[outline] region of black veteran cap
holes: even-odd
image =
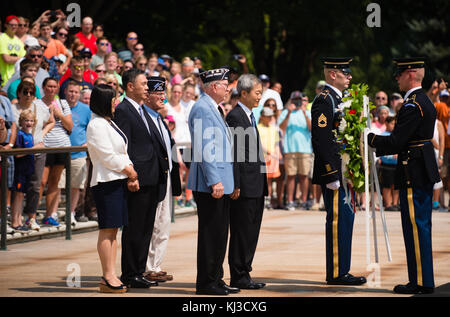
[[[149,89],[149,92],[152,92],[165,91],[165,78],[156,76],[150,76],[148,77],[147,78],[147,85]]]
[[[206,83],[214,81],[223,80],[228,80],[229,78],[229,69],[223,68],[219,68],[217,69],[216,69],[205,71],[199,74],[199,76],[203,83]]]
[[[410,69],[420,68],[424,68],[425,66],[425,62],[426,58],[424,57],[409,57],[407,58],[394,58],[393,60],[397,67],[395,74],[396,76],[400,75],[403,71]]]
[[[350,64],[352,60],[352,58],[348,57],[324,57],[320,60],[323,62],[325,68],[338,69],[344,72],[346,72],[351,73]]]

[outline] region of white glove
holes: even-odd
[[[340,181],[338,180],[335,181],[327,184],[326,187],[331,190],[337,190],[340,186]]]

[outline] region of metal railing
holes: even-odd
[[[1,162],[1,221],[1,228],[0,226],[1,235],[0,250],[7,250],[7,168],[8,166],[7,157],[17,155],[29,155],[39,153],[66,153],[66,160],[65,164],[66,172],[66,182],[65,186],[66,192],[65,220],[66,226],[66,240],[72,240],[71,213],[71,158],[70,153],[75,152],[80,152],[84,151],[87,152],[87,146],[72,146],[70,147],[58,147],[35,149],[22,149],[0,150]],[[171,215],[171,223],[175,222],[175,197],[172,198]],[[177,143],[176,147],[186,146],[190,149],[191,143]]]
[[[0,151],[1,161],[1,217],[2,220],[1,225],[1,237],[0,250],[7,250],[7,170],[8,166],[7,157],[17,155],[28,155],[40,153],[66,153],[66,159],[65,163],[66,173],[66,182],[65,186],[66,190],[66,206],[65,211],[66,235],[66,240],[72,240],[71,213],[71,157],[70,153],[75,152],[87,152],[87,146],[72,146],[70,147],[59,147],[35,149],[31,148],[27,149],[19,148],[21,149],[2,150]]]

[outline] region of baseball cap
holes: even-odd
[[[440,96],[441,97],[448,96],[446,97],[450,96],[449,91],[446,89],[445,89],[441,91]]]
[[[270,80],[270,79],[266,74],[262,74],[258,77],[261,81],[265,82],[269,82]]]

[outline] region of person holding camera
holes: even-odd
[[[293,91],[290,96],[290,101],[287,108],[283,110],[278,121],[280,128],[284,133],[285,157],[285,168],[287,175],[287,181],[286,188],[288,201],[286,206],[287,210],[295,210],[294,198],[295,180],[298,174],[299,177],[301,194],[301,202],[300,207],[306,209],[307,207],[307,198],[309,182],[308,176],[310,173],[312,166],[311,124],[311,112],[306,109],[306,103],[302,102],[304,94],[299,91]]]

